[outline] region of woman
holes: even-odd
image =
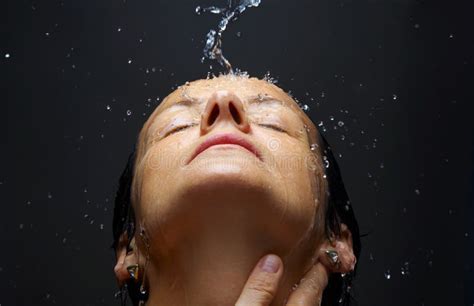
[[[359,230],[335,161],[330,149],[311,121],[292,98],[279,88],[269,82],[243,76],[228,75],[187,83],[169,95],[150,116],[140,132],[136,149],[121,177],[114,214],[114,247],[117,257],[115,273],[120,286],[127,287],[134,304],[151,305],[308,305],[322,304],[349,303],[348,291],[360,251]]]

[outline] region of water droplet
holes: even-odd
[[[128,59],[128,64],[131,64],[132,63],[132,59]]]
[[[127,110],[126,113],[127,116],[131,116],[132,112],[131,110]]]
[[[5,56],[5,58],[10,58],[10,54],[8,53],[6,53]]]
[[[345,140],[345,135],[341,135],[341,140]]]
[[[117,32],[121,32],[122,31],[121,27],[118,27],[117,30]]]
[[[20,225],[19,223],[19,228],[21,231],[24,227],[24,224],[22,223]]]
[[[304,111],[309,111],[310,108],[309,107],[307,104],[303,104],[305,105],[302,105],[301,109]]]
[[[202,10],[201,6],[197,6],[195,9],[195,13],[198,15],[200,15],[202,11]]]
[[[450,34],[449,37],[451,39],[455,36],[452,34]]]
[[[100,224],[100,230],[103,230],[104,228],[104,224]]]
[[[49,191],[47,195],[48,199],[52,199],[52,195]]]
[[[317,146],[319,145],[315,143],[310,145],[310,150],[312,151],[316,151],[319,146]]]
[[[409,274],[409,262],[404,262],[401,268],[401,275],[408,276]]]
[[[420,26],[417,22],[414,26],[414,28],[418,29],[419,27],[420,29]]]
[[[381,163],[380,166],[381,169],[385,168],[384,167],[384,163]]]
[[[236,35],[239,39],[242,35],[242,34],[240,31],[236,33]]]
[[[415,189],[415,193],[416,195],[420,195],[420,190],[419,189]]]
[[[310,133],[311,130],[308,125],[305,124],[304,127],[307,133]]]
[[[298,288],[298,284],[294,284],[292,287],[292,291],[294,291]]]
[[[111,106],[110,105],[106,105],[106,110],[110,111],[111,110]]]
[[[278,83],[278,82],[275,78],[274,79],[271,75],[269,71],[267,71],[264,76],[263,79],[264,80],[269,83],[274,84]]]
[[[324,162],[325,168],[329,168],[330,164],[327,158],[327,156],[323,156],[323,160]]]
[[[384,273],[384,277],[388,280],[390,280],[391,277],[390,270],[388,270]]]
[[[46,31],[45,36],[49,36],[50,34],[51,33],[47,32]]]
[[[340,127],[344,126],[344,122],[343,121],[339,121],[338,124],[339,128]]]
[[[395,94],[393,94],[392,97],[393,100],[397,100],[398,96]]]
[[[331,121],[334,121],[334,117],[332,116],[329,117]]]

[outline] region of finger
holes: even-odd
[[[250,275],[238,300],[235,305],[238,306],[246,306],[250,305],[255,306],[269,306],[276,294],[281,277],[283,273],[283,264],[280,258],[275,255],[267,255],[261,259]]]
[[[321,303],[323,292],[326,287],[328,282],[329,272],[326,268],[322,263],[318,261],[305,275],[302,279],[297,287],[290,295],[286,306],[309,306],[320,305]]]

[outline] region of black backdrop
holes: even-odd
[[[370,233],[363,240],[363,249],[354,293],[360,305],[473,305],[473,274],[472,120],[469,106],[473,101],[473,23],[467,1],[383,0],[292,1],[263,0],[261,7],[249,9],[239,21],[230,27],[224,38],[225,54],[235,66],[261,78],[268,70],[280,85],[309,107],[314,122],[324,121],[325,134],[335,151],[363,233]],[[196,5],[216,4],[220,1],[127,1],[123,0],[41,1],[12,0],[2,5],[0,50],[2,134],[0,185],[1,205],[0,305],[119,305],[113,297],[116,287],[113,272],[114,256],[109,247],[112,241],[111,222],[116,182],[145,118],[169,91],[188,80],[205,77],[209,67],[200,63],[204,36],[217,22],[217,16],[194,14]]]

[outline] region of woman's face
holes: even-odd
[[[232,76],[225,76],[188,83],[170,94],[154,112],[145,124],[140,134],[134,182],[132,190],[137,217],[145,224],[148,230],[161,233],[163,240],[170,248],[191,233],[214,226],[238,228],[245,225],[253,233],[266,232],[265,239],[279,239],[278,245],[285,247],[300,241],[313,226],[316,211],[323,198],[325,183],[319,150],[315,150],[316,128],[290,97],[279,88],[263,80]]]

